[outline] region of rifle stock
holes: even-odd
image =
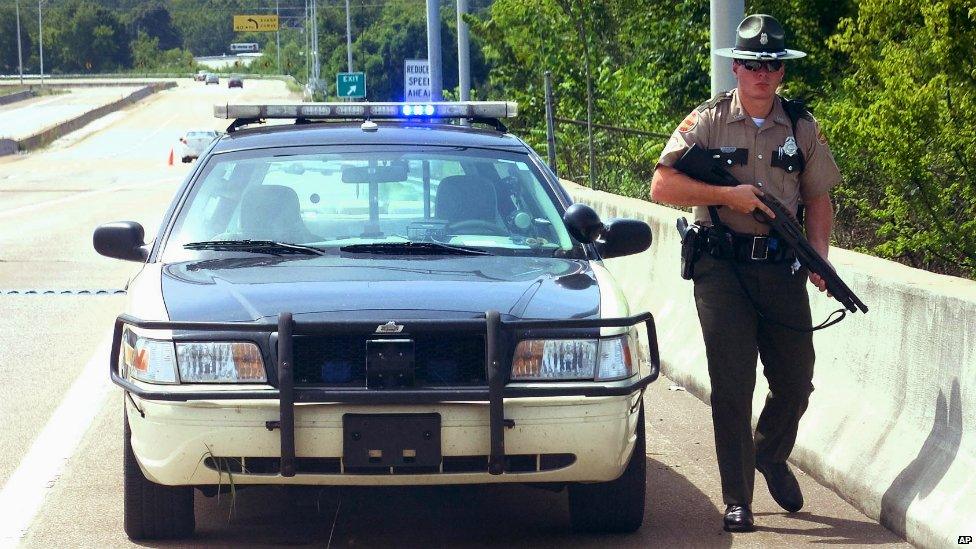
[[[767,193],[763,193],[758,199],[775,213],[775,218],[771,219],[759,210],[753,213],[761,221],[770,225],[774,231],[794,249],[800,263],[823,279],[830,294],[852,312],[862,311],[866,313],[869,309],[854,293],[840,277],[833,268],[812,246],[806,238],[802,229],[792,213],[779,200]],[[694,144],[672,167],[692,178],[708,184],[722,186],[736,186],[741,183],[721,165],[717,163],[710,153]]]

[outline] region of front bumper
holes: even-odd
[[[228,482],[226,471],[231,470],[234,484],[415,485],[520,482],[580,482],[613,480],[621,474],[634,447],[639,393],[623,397],[564,397],[504,399],[505,415],[511,427],[505,428],[506,471],[496,476],[486,470],[490,451],[488,406],[483,403],[453,403],[413,406],[363,406],[339,404],[302,404],[294,406],[295,474],[289,477],[262,467],[280,459],[280,434],[264,428],[267,422],[278,418],[277,400],[231,401],[157,402],[135,399],[127,402],[133,449],[147,478],[162,485],[211,485]],[[343,413],[389,413],[436,413],[441,415],[442,464],[440,470],[420,472],[392,470],[363,475],[343,468]]]
[[[510,455],[574,454],[576,463],[558,471],[573,470],[584,477],[563,478],[555,471],[537,471],[531,481],[610,480],[617,477],[630,453],[640,392],[659,375],[660,363],[653,315],[646,313],[628,318],[585,320],[532,320],[502,321],[496,311],[487,311],[484,319],[411,321],[411,328],[420,332],[446,332],[461,329],[485,330],[487,387],[458,387],[389,389],[294,387],[292,358],[293,334],[337,333],[376,326],[384,321],[294,322],[290,313],[281,313],[276,324],[146,321],[123,314],[116,319],[110,369],[111,380],[135,397],[128,402],[134,450],[149,477],[163,484],[195,484],[196,473],[186,474],[186,463],[200,464],[205,449],[214,457],[280,457],[276,484],[297,475],[296,456],[328,457],[341,454],[341,418],[343,413],[413,413],[431,411],[442,414],[443,455],[487,455],[487,475],[501,476],[511,464]],[[277,386],[261,389],[244,388],[201,390],[197,388],[149,386],[122,378],[117,371],[122,333],[125,324],[147,329],[174,330],[260,332],[277,335]],[[646,325],[650,362],[650,375],[617,382],[509,384],[511,361],[501,358],[501,342],[539,336],[554,330],[626,327],[640,323]],[[526,411],[536,408],[555,411],[559,398],[571,403],[561,413],[541,412],[540,416]],[[460,440],[463,435],[472,441],[457,447],[467,453],[452,454],[447,440]],[[457,478],[429,482],[484,482],[484,474],[478,473],[470,481]],[[223,444],[218,452],[207,444]],[[487,440],[487,452],[477,446]],[[546,451],[545,441],[550,441],[552,452]],[[309,483],[309,479],[299,478],[296,483]],[[420,477],[411,474],[412,484]],[[340,436],[334,436],[337,422]],[[213,416],[209,422],[198,419]],[[528,428],[536,420],[538,427]]]

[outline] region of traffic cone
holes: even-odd
[[[172,147],[171,149],[168,160],[168,165],[170,166],[174,165],[174,150]]]

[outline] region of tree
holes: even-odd
[[[842,20],[839,33],[829,42],[832,49],[850,58],[849,69],[840,83],[838,97],[828,106],[825,121],[829,133],[835,137],[834,151],[847,179],[840,191],[839,215],[847,230],[843,236],[849,244],[923,268],[934,268],[954,274],[976,274],[976,75],[972,62],[976,55],[976,6],[969,0],[899,0],[896,10],[887,0],[859,0],[856,16]]]
[[[15,4],[11,3],[0,6],[0,73],[11,74],[17,74],[19,70],[17,39],[17,33]],[[31,27],[29,13],[22,9],[20,14],[21,18],[21,49],[25,70],[28,70],[31,48],[31,44],[29,31]]]
[[[179,29],[174,26],[169,10],[161,1],[157,0],[157,3],[147,3],[138,5],[128,13],[127,24],[130,35],[137,36],[139,32],[143,32],[152,38],[158,38],[158,47],[164,50],[182,47],[182,35]]]
[[[44,41],[46,57],[52,72],[104,72],[130,66],[131,62],[128,33],[115,12],[105,8],[90,0],[71,0],[67,3],[50,6],[45,16]]]

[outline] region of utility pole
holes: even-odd
[[[276,16],[278,19],[278,27],[276,30],[276,42],[277,64],[277,70],[278,74],[282,74],[281,67],[280,37],[280,15],[279,0],[276,0]]]
[[[468,10],[468,4],[467,0],[457,0],[457,27],[458,49],[459,91],[459,101],[468,101],[470,98],[470,66],[469,43],[469,32],[467,23],[463,20],[463,16]]]
[[[442,101],[442,73],[441,50],[440,18],[439,15],[439,0],[426,0],[427,10],[427,38],[428,60],[430,72],[431,101]]]
[[[319,57],[318,36],[317,0],[310,0],[312,8],[312,18],[313,32],[311,37],[312,45],[312,59],[313,91],[318,89],[319,85],[320,73]]]
[[[44,74],[43,53],[43,38],[42,15],[42,0],[38,0],[38,15],[39,37],[39,48],[40,70],[40,84],[43,89],[44,83],[43,78]]]
[[[351,20],[349,0],[345,0],[346,14],[347,38],[347,58],[348,72],[353,72],[353,66],[351,46]]]
[[[17,35],[17,40],[18,62],[19,71],[20,85],[23,85],[23,71],[22,54],[21,31],[19,11],[19,0],[16,0],[16,13]]]
[[[305,53],[306,77],[306,86],[308,85],[310,78],[310,62],[309,39],[309,5],[308,0],[305,0],[305,9],[303,27],[302,31],[305,43]]]
[[[710,42],[711,52],[723,48],[734,46],[737,26],[744,17],[744,0],[710,0]],[[737,83],[731,69],[731,60],[711,53],[711,92],[713,96],[736,87]]]

